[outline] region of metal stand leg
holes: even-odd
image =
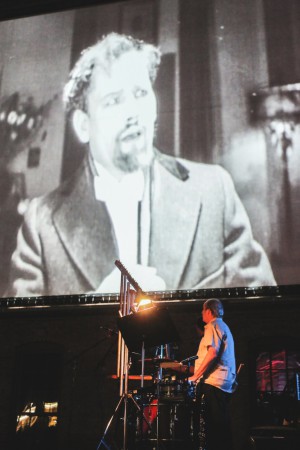
[[[106,427],[103,435],[98,445],[97,450],[98,450],[103,446],[107,450],[111,450],[111,447],[105,442],[105,438],[118,411],[124,401],[124,416],[123,421],[124,419],[123,442],[123,446],[122,450],[127,450],[126,446],[127,442],[127,414],[126,410],[128,405],[128,400],[131,400],[135,406],[137,410],[142,416],[142,421],[144,420],[147,424],[151,432],[153,431],[151,424],[138,404],[132,395],[133,394],[123,394],[118,403],[115,409],[113,414],[109,420]]]
[[[100,441],[98,447],[97,445],[97,450],[98,450],[102,447],[100,446],[103,445],[106,449],[110,450],[110,448],[105,442],[105,438],[108,431],[111,425],[113,420],[121,405],[125,398],[125,397],[124,393],[123,395],[120,399],[109,421],[108,422],[103,435]]]

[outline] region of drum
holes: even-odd
[[[151,387],[147,387],[136,389],[138,390],[133,391],[133,395],[134,399],[138,404],[141,407],[147,405],[149,405],[153,399],[154,398],[156,397],[156,391],[155,386],[149,386]]]
[[[173,381],[166,381],[160,384],[159,389],[160,397],[164,400],[169,400],[167,399],[176,400],[184,400],[185,383],[184,382],[175,380],[175,381],[171,380]]]
[[[143,439],[155,440],[158,431],[158,437],[160,440],[173,441],[178,441],[185,440],[192,436],[192,415],[190,406],[184,402],[168,401],[169,402],[160,401],[159,405],[157,399],[153,399],[150,404],[144,407],[143,411],[141,433]],[[158,430],[157,427],[157,419],[158,421]],[[158,418],[158,411],[159,413],[159,421]]]

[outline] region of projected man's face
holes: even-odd
[[[157,117],[157,106],[156,99],[144,60],[135,50],[123,55],[112,64],[110,72],[106,72],[100,68],[95,68],[87,100],[87,124],[90,149],[93,157],[116,177],[120,178],[122,174],[134,171],[140,167],[146,167],[151,163],[153,156],[154,125]]]

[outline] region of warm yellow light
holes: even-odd
[[[139,309],[141,307],[152,305],[152,301],[149,299],[145,298],[143,299],[142,299],[139,301],[138,305]]]
[[[51,428],[49,427],[53,427],[57,426],[57,416],[49,416],[49,420],[48,427]]]
[[[18,416],[17,417],[17,424],[16,431],[24,430],[25,428],[34,426],[38,418],[38,416],[20,415]]]
[[[44,402],[44,412],[47,413],[53,413],[57,412],[58,406],[58,402]]]
[[[142,298],[136,303],[135,308],[135,312],[136,312],[147,309],[152,307],[152,301],[150,299],[144,298]]]
[[[17,416],[17,423],[16,430],[17,432],[22,431],[29,427],[33,427],[37,422],[37,424],[42,420],[47,422],[49,427],[56,427],[58,419],[56,415],[52,415],[46,416],[48,414],[57,413],[58,407],[58,402],[43,402],[43,407],[44,411],[39,415],[34,415],[37,414],[37,407],[35,403],[29,401],[25,406],[21,414]]]
[[[137,312],[144,309],[147,309],[152,306],[152,300],[145,298],[138,298],[136,302],[134,304],[132,310],[132,312]]]

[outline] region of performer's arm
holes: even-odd
[[[196,371],[195,371],[193,376],[189,377],[189,381],[194,382],[195,382],[206,372],[209,367],[213,364],[217,357],[217,351],[215,347],[209,346],[208,351],[203,361]]]

